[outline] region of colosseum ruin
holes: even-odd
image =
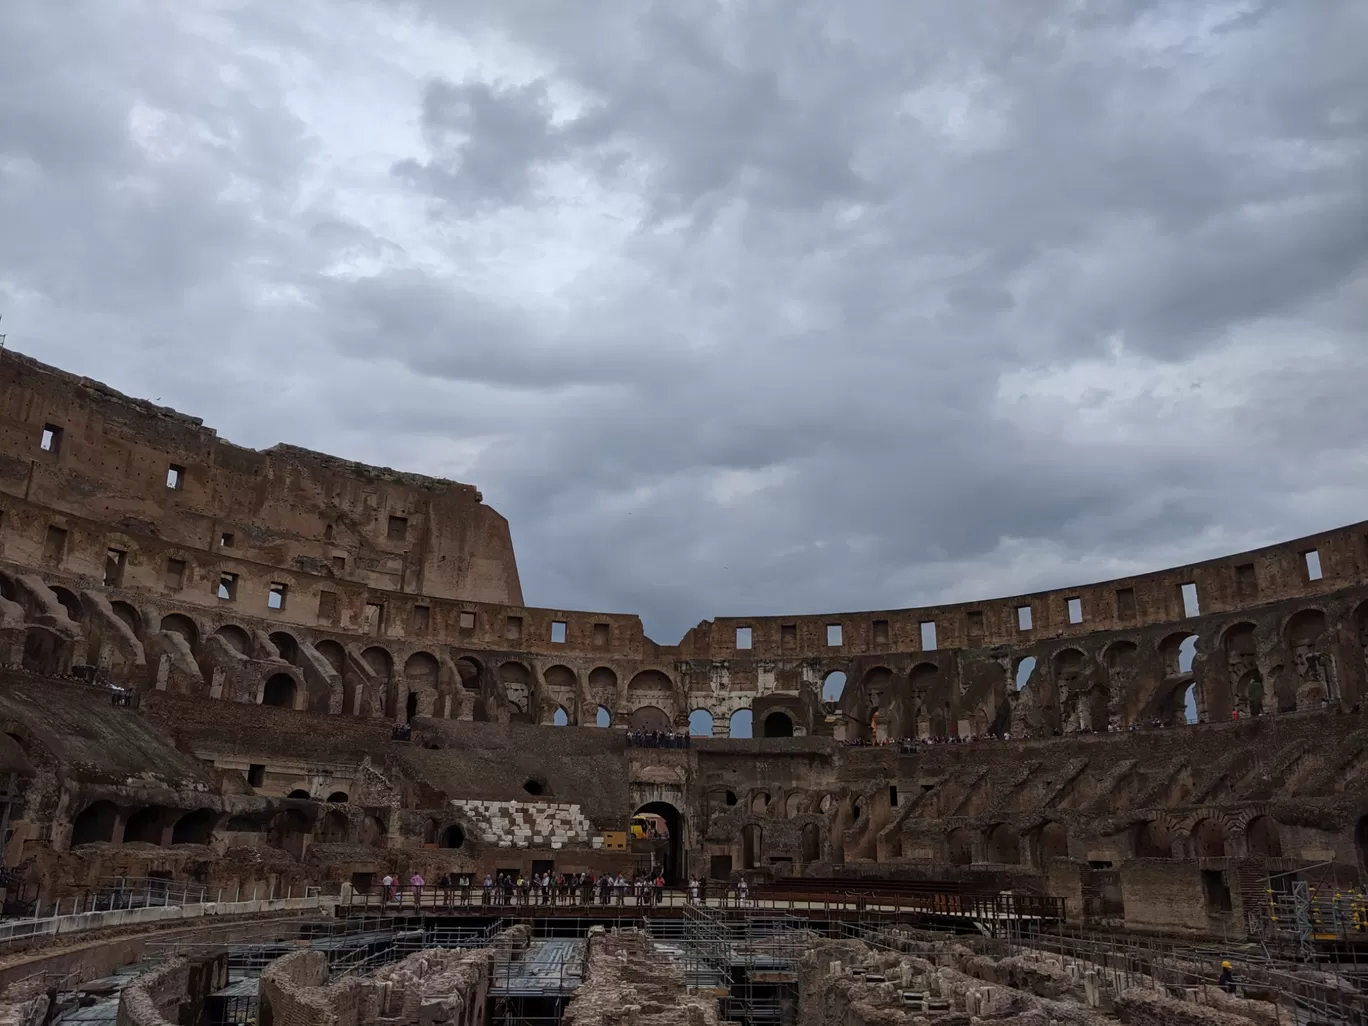
[[[0,972],[5,1017],[16,1022],[202,1026],[409,1023],[1046,1023],[1232,1024],[1363,1023],[1368,785],[1368,522],[1198,564],[1073,588],[930,608],[704,620],[672,646],[650,640],[634,614],[525,606],[509,526],[472,485],[355,463],[284,444],[260,452],[231,444],[199,420],[6,350],[0,356],[0,798],[4,827]]]

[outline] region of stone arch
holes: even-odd
[[[951,865],[964,866],[972,864],[973,860],[973,836],[967,828],[954,828],[947,833],[945,840],[947,852],[947,860]]]
[[[347,792],[343,791],[329,793],[327,800],[330,803],[339,803],[344,804],[349,803],[349,796]]]
[[[791,819],[801,814],[806,803],[806,796],[800,792],[791,792],[785,797],[784,806],[784,812],[785,818]]]
[[[1040,864],[1043,869],[1051,858],[1069,858],[1069,837],[1067,828],[1059,822],[1051,821],[1041,825],[1037,835],[1037,844]]]
[[[1331,635],[1329,621],[1324,611],[1317,608],[1306,608],[1295,613],[1288,619],[1284,631],[1286,646],[1291,656],[1294,671],[1295,705],[1297,709],[1318,709],[1329,700],[1338,698],[1337,682],[1331,646],[1327,644]]]
[[[359,843],[364,846],[373,847],[383,847],[386,843],[388,831],[383,822],[373,814],[368,814],[363,819],[359,834]]]
[[[711,737],[714,729],[714,719],[711,713],[706,709],[701,708],[691,711],[689,718],[689,731],[692,736],[701,737]]]
[[[73,821],[70,847],[91,843],[112,842],[117,818],[117,810],[113,803],[103,799],[86,806]]]
[[[435,690],[438,682],[439,670],[439,663],[436,657],[427,651],[419,650],[410,655],[404,665],[404,676],[410,690]]]
[[[283,673],[278,673],[271,676],[265,681],[261,695],[260,704],[279,708],[292,709],[296,707],[298,691],[296,682],[291,674]]]
[[[1198,858],[1218,858],[1226,855],[1226,835],[1224,826],[1220,820],[1213,818],[1205,818],[1195,822],[1190,835],[1194,856]]]
[[[535,723],[537,711],[533,709],[532,676],[531,668],[519,660],[507,660],[499,666],[498,673],[509,708],[510,722]]]
[[[771,796],[767,791],[761,790],[757,790],[752,795],[750,799],[750,811],[754,814],[765,814],[768,810],[771,800]]]
[[[251,637],[245,629],[235,624],[225,624],[214,631],[214,636],[221,638],[233,650],[246,657],[251,657]]]
[[[595,726],[601,728],[608,728],[612,726],[612,713],[606,706],[598,705],[595,715]]]
[[[361,654],[362,660],[368,667],[377,680],[386,686],[392,680],[394,661],[392,655],[386,648],[378,645],[372,645],[363,650]]]
[[[1008,865],[1015,865],[1021,862],[1020,837],[1016,830],[1005,824],[998,824],[989,828],[985,838],[989,862]]]
[[[1132,849],[1135,858],[1173,858],[1173,837],[1171,832],[1161,821],[1154,821],[1142,821],[1133,826]]]
[[[553,714],[552,721],[553,726],[561,727],[568,726],[570,722],[569,714],[563,706],[557,706]]]
[[[615,692],[617,685],[617,674],[611,668],[604,666],[599,666],[591,670],[588,676],[588,685],[594,689],[606,689],[610,692]]]
[[[820,697],[822,701],[834,703],[839,702],[845,689],[847,681],[847,676],[845,672],[838,670],[833,670],[824,677],[821,688]]]
[[[792,718],[786,712],[775,710],[766,715],[762,727],[764,738],[782,738],[794,736],[794,726]]]
[[[734,711],[729,719],[728,736],[735,738],[749,738],[753,736],[753,715],[751,709],[745,708]]]
[[[458,824],[450,824],[442,831],[439,842],[440,847],[446,849],[458,849],[464,846],[466,837],[464,829]]]
[[[70,590],[59,585],[49,585],[50,589],[66,612],[69,619],[76,623],[81,623],[84,618],[84,609],[78,597]]]
[[[173,828],[172,845],[190,844],[207,845],[211,842],[214,829],[219,815],[210,808],[201,808],[185,814],[178,819]]]
[[[346,657],[345,650],[341,644],[331,639],[325,639],[315,643],[314,648],[339,675],[344,671]]]
[[[543,674],[543,678],[548,687],[574,689],[576,685],[576,675],[573,670],[562,664],[557,664],[548,668]]]
[[[23,668],[29,672],[50,676],[60,676],[65,670],[63,655],[63,637],[45,626],[30,624],[26,629],[22,660]]]
[[[185,614],[173,613],[163,617],[160,623],[160,630],[164,632],[176,633],[184,637],[192,651],[196,650],[199,642],[200,633],[197,625],[194,620]]]
[[[134,606],[126,601],[119,600],[111,603],[111,611],[128,626],[135,636],[141,638],[142,634],[142,618]]]
[[[339,810],[329,810],[320,820],[316,836],[319,841],[325,843],[346,843],[349,832],[349,823],[346,815]]]
[[[1166,676],[1171,677],[1181,676],[1190,670],[1190,662],[1187,668],[1183,666],[1191,657],[1185,649],[1191,649],[1199,639],[1194,632],[1185,630],[1169,634],[1158,643],[1157,650]]]
[[[660,731],[671,731],[671,721],[666,712],[658,707],[647,705],[639,708],[632,713],[630,719],[630,728],[637,730]]]
[[[1015,689],[1019,692],[1025,689],[1038,664],[1037,658],[1032,654],[1016,659],[1013,668],[1013,681]]]
[[[942,680],[939,665],[924,661],[914,666],[908,674],[909,697],[895,722],[886,723],[890,736],[905,737],[925,736],[944,737],[951,733],[951,713],[941,686]],[[921,705],[921,716],[909,707],[915,702]]]
[[[1244,830],[1247,854],[1254,857],[1277,858],[1282,856],[1281,838],[1277,823],[1271,816],[1259,815],[1248,821]]]
[[[269,634],[269,639],[280,658],[293,665],[299,665],[300,654],[298,640],[290,632],[278,630]]]
[[[129,817],[125,824],[124,843],[146,843],[161,846],[167,810],[159,805],[140,809]]]

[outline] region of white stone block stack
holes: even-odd
[[[578,804],[481,800],[452,800],[451,805],[463,815],[466,825],[481,841],[498,847],[517,848],[547,848],[558,849],[572,845],[602,847],[603,839],[594,830]]]

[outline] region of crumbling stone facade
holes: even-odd
[[[594,927],[588,937],[584,980],[567,1006],[562,1020],[563,1026],[714,1026],[719,1022],[716,999],[688,990],[683,968],[678,961],[655,950],[646,934],[636,931],[608,931],[601,927]]]
[[[1074,917],[1199,933],[1244,930],[1269,873],[1327,862],[1332,880],[1356,884],[1368,849],[1368,722],[1361,713],[1368,660],[1368,523],[1182,568],[1071,589],[934,608],[703,621],[674,646],[651,641],[635,616],[525,607],[507,525],[472,486],[368,467],[282,445],[261,453],[235,447],[195,420],[7,351],[0,358],[0,717],[13,784],[5,859],[16,891],[41,901],[91,890],[109,876],[156,876],[234,897],[371,886],[383,873],[481,876],[496,869],[630,872],[635,853],[620,843],[632,813],[644,808],[665,816],[670,837],[635,856],[664,861],[671,877],[844,878],[941,881],[1062,896]],[[695,714],[713,726],[687,749],[628,748],[621,726],[683,730]],[[890,739],[1010,738],[969,744],[853,745]],[[757,738],[727,738],[729,717],[749,712]],[[1182,726],[1189,701],[1200,722]]]

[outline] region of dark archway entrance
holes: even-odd
[[[292,709],[295,703],[296,687],[294,679],[287,674],[276,674],[267,680],[264,687],[261,704],[269,706]]]
[[[776,711],[767,715],[763,724],[763,736],[769,738],[794,737],[794,727],[792,719],[785,713]]]
[[[665,822],[668,832],[668,836],[664,849],[664,875],[668,884],[674,886],[685,882],[687,868],[684,864],[683,837],[683,821],[681,813],[670,803],[657,801],[647,803],[636,810],[634,815],[651,814],[661,817]],[[648,867],[640,866],[643,871]]]

